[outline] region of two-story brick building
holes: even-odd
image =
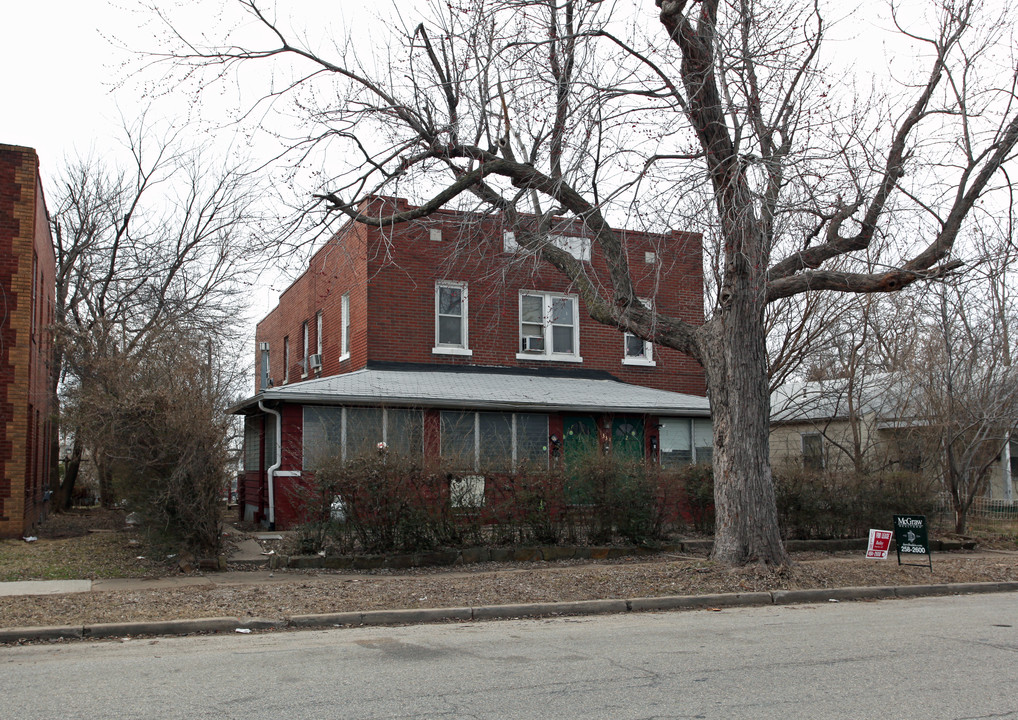
[[[54,306],[55,259],[46,206],[39,174],[39,161],[34,149],[0,144],[0,537],[16,537],[29,533],[45,513],[50,483],[50,443],[53,433],[50,406],[50,363]]]
[[[278,306],[257,325],[255,395],[231,409],[245,416],[244,480],[240,485],[241,513],[248,519],[285,527],[295,518],[288,490],[324,455],[352,458],[385,443],[389,451],[439,457],[468,473],[484,498],[484,474],[521,465],[546,471],[587,445],[675,463],[709,459],[711,436],[704,373],[694,360],[676,351],[655,346],[591,320],[566,277],[517,245],[500,218],[442,211],[421,220],[385,229],[350,223],[314,254],[307,270],[281,295]],[[690,322],[703,322],[701,237],[676,231],[665,236],[626,231],[624,238],[640,300]],[[586,263],[593,280],[608,284],[606,266],[578,223],[564,220],[553,232],[552,241]],[[408,208],[405,201],[379,198],[361,211],[381,214]]]

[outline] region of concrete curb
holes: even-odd
[[[607,614],[731,607],[823,603],[827,602],[1005,592],[1018,592],[1018,582],[981,582],[968,583],[859,587],[656,597],[499,605],[493,606],[387,610],[298,615],[284,619],[227,617],[97,624],[80,626],[0,628],[0,644],[42,640],[119,637],[141,635],[178,635],[292,628],[320,628],[458,622],[498,619],[515,619],[552,616]]]

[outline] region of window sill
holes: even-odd
[[[633,366],[652,367],[656,367],[656,361],[651,359],[635,358],[624,358],[622,361],[622,365]]]
[[[339,361],[342,362],[350,359],[350,353],[345,353],[347,354],[341,354],[339,357]]]
[[[472,356],[472,350],[467,348],[449,347],[434,347],[431,353],[438,355]]]
[[[552,362],[582,363],[583,359],[579,356],[562,356],[527,353],[516,353],[516,359],[521,360]]]

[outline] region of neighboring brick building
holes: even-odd
[[[17,537],[28,533],[44,517],[49,493],[49,451],[52,429],[49,388],[54,300],[55,259],[36,152],[28,148],[0,144],[0,490],[0,537]]]
[[[704,374],[692,357],[649,344],[591,320],[565,277],[518,247],[499,219],[442,211],[422,220],[384,229],[350,223],[314,254],[308,270],[281,295],[279,305],[257,325],[255,395],[232,409],[245,417],[245,482],[241,483],[241,510],[248,519],[286,525],[294,518],[284,488],[306,472],[319,448],[349,456],[373,449],[380,440],[397,450],[457,459],[480,483],[485,468],[522,462],[547,468],[582,438],[644,456],[689,462],[699,450],[701,460],[711,444]],[[665,313],[699,324],[703,317],[701,237],[680,231],[664,235],[623,233],[639,297]],[[594,281],[609,285],[605,264],[575,221],[563,221],[554,231],[557,244],[586,262]],[[378,199],[362,212],[380,214],[408,208],[404,200]]]

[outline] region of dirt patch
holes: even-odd
[[[171,589],[6,598],[0,609],[0,627],[73,624],[225,616],[282,618],[300,614],[379,609],[454,607],[519,603],[837,587],[1018,580],[1018,554],[959,553],[934,557],[934,569],[900,566],[894,561],[868,561],[855,555],[796,557],[792,567],[770,568],[757,566],[731,568],[700,559],[631,559],[618,562],[497,566],[456,570],[427,570],[332,574],[324,572],[277,573],[270,581],[252,585],[205,585]]]
[[[97,507],[93,508],[76,508],[66,512],[52,514],[42,523],[37,533],[38,538],[53,539],[58,539],[83,536],[94,531],[112,531],[124,529],[125,523],[125,512],[120,509],[107,509]]]

